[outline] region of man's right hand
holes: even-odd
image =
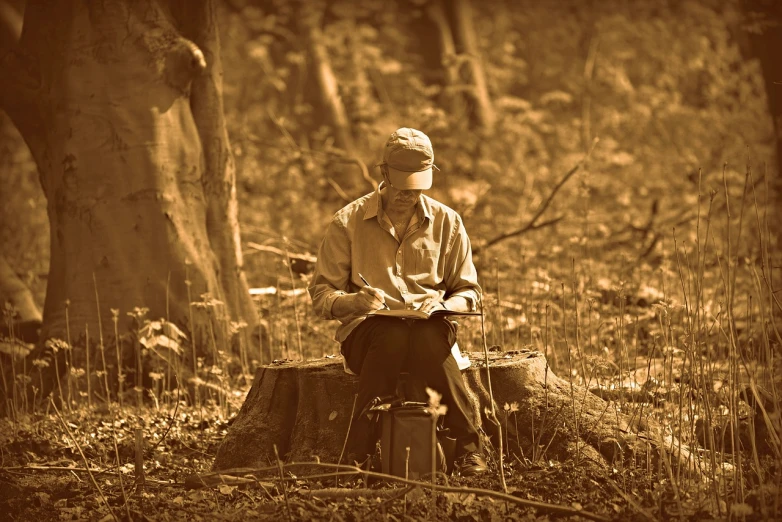
[[[358,312],[368,312],[372,310],[377,310],[383,307],[385,303],[385,293],[380,289],[368,286],[364,286],[355,296],[355,305]]]
[[[385,293],[380,289],[368,286],[363,286],[358,293],[343,295],[334,302],[332,311],[335,316],[343,316],[357,314],[365,314],[373,310],[377,310],[383,308],[385,303]]]

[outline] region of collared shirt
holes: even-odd
[[[338,319],[341,323],[336,333],[336,340],[342,342],[358,324],[368,316],[362,314],[337,317],[332,312],[333,303],[339,296],[357,292],[364,286],[359,274],[363,275],[371,286],[385,291],[385,303],[392,309],[418,309],[427,298],[434,296],[444,300],[454,296],[463,296],[474,311],[481,296],[476,270],[472,260],[471,245],[461,218],[455,211],[431,198],[421,195],[414,215],[406,231],[396,231],[382,210],[381,185],[375,192],[368,194],[344,207],[334,215],[319,249],[314,276],[308,289],[317,315],[327,319]]]

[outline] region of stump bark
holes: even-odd
[[[696,455],[685,445],[665,434],[661,427],[645,415],[628,415],[617,410],[617,405],[604,400],[582,387],[554,375],[548,368],[545,357],[538,352],[524,351],[490,355],[490,376],[498,424],[492,421],[487,368],[481,353],[468,354],[473,363],[463,374],[482,428],[496,448],[499,436],[504,438],[504,448],[512,454],[531,457],[535,446],[538,454],[545,450],[545,458],[559,460],[586,458],[604,465],[619,466],[633,459],[656,466],[663,452],[674,468],[681,466],[688,472],[702,475],[704,463],[696,462]],[[311,461],[316,457],[325,462],[338,462],[347,432],[357,387],[357,377],[344,373],[341,357],[298,362],[286,362],[260,367],[244,403],[217,452],[213,468],[217,470],[263,467],[273,462],[275,444],[281,457],[291,461]],[[514,403],[519,406],[515,413],[503,408]]]

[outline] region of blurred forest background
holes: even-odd
[[[724,295],[719,266],[756,266],[764,246],[774,252],[779,210],[776,144],[763,73],[751,41],[772,21],[731,0],[637,1],[494,0],[474,3],[415,0],[252,1],[226,0],[220,4],[221,41],[225,72],[225,110],[236,163],[245,264],[251,288],[304,289],[308,275],[305,255],[289,274],[285,254],[314,254],[330,216],[347,202],[372,190],[380,175],[373,166],[389,133],[400,126],[416,127],[431,135],[440,172],[429,194],[461,212],[472,239],[483,287],[504,304],[503,329],[532,337],[529,303],[535,297],[561,303],[561,282],[570,289],[575,279],[580,296],[618,303],[617,296],[650,303],[678,290],[677,253],[702,252],[712,290],[705,300],[717,312]],[[0,251],[43,303],[49,259],[46,203],[28,149],[6,116],[0,116]],[[327,346],[331,328],[308,317],[304,334]],[[298,315],[310,315],[307,296],[299,294]],[[260,301],[265,317],[285,303]],[[758,220],[768,219],[763,243],[758,240]],[[591,151],[587,161],[572,176],[565,176]]]

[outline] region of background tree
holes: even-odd
[[[748,32],[750,36],[752,51],[759,60],[764,82],[769,111],[771,115],[775,132],[777,167],[777,172],[782,174],[782,65],[775,50],[782,48],[782,5],[778,2],[767,0],[746,0],[742,2],[746,19],[741,29]],[[777,175],[775,184],[779,193],[782,193],[782,182]]]

